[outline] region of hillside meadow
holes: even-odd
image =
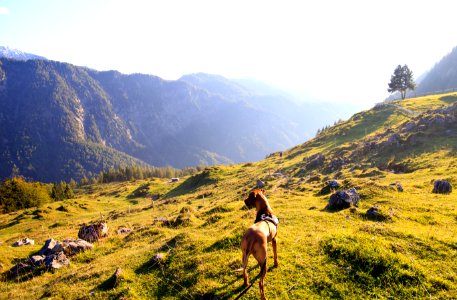
[[[177,182],[170,183],[163,179],[152,178],[134,181],[83,186],[77,191],[74,199],[56,202],[39,207],[0,215],[0,261],[3,273],[0,283],[0,299],[233,299],[243,290],[241,274],[235,271],[241,267],[240,241],[244,232],[255,220],[255,211],[245,208],[243,201],[259,179],[265,182],[266,195],[280,222],[278,233],[278,267],[274,269],[270,244],[265,290],[268,299],[442,299],[457,298],[457,214],[455,194],[432,194],[433,180],[444,179],[457,186],[456,140],[453,132],[440,136],[441,125],[429,122],[422,129],[421,124],[443,113],[435,110],[452,106],[457,98],[455,94],[424,97],[382,105],[355,115],[350,119],[321,132],[316,138],[282,153],[273,153],[262,161],[237,165],[209,167],[195,175],[182,178]],[[72,257],[70,266],[51,272],[29,273],[17,278],[7,278],[7,270],[37,252],[47,239],[76,238],[80,224],[101,219],[107,220],[110,230],[108,236],[95,243],[93,249]],[[327,182],[335,179],[345,188],[356,187],[361,197],[358,208],[331,211],[324,209],[331,194],[324,192]],[[123,270],[123,281],[113,289],[112,276],[118,266]],[[34,239],[35,245],[12,247],[14,241],[26,237]],[[259,299],[259,291],[256,283],[242,299]],[[376,204],[382,213],[376,218],[369,218],[365,212]],[[249,265],[250,280],[260,272],[252,256]],[[313,165],[310,160],[317,153],[326,157],[321,164]],[[116,234],[119,227],[133,228],[129,234]],[[139,188],[144,188],[151,197],[137,197]],[[413,121],[418,130],[402,130]],[[398,143],[390,143],[392,134],[398,134]],[[390,184],[400,183],[404,191],[400,192]]]

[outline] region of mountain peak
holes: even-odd
[[[9,59],[20,60],[24,61],[32,59],[37,59],[48,60],[44,57],[33,54],[24,52],[16,49],[10,48],[6,46],[0,46],[0,57],[8,58]]]

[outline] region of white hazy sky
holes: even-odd
[[[413,1],[399,0],[369,1],[337,0],[333,1],[205,0],[122,1],[110,0],[0,0],[0,44],[53,59],[102,70],[116,69],[124,73],[142,73],[153,74],[166,79],[176,79],[184,74],[200,72],[219,74],[229,78],[255,78],[304,93],[316,99],[372,104],[388,97],[387,84],[394,69],[399,64],[408,64],[417,77],[430,68],[457,45],[456,15],[457,1]]]

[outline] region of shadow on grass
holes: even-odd
[[[207,299],[234,299],[246,290],[253,289],[258,289],[254,292],[259,294],[257,283],[260,276],[260,266],[253,266],[247,269],[250,272],[256,269],[258,273],[253,277],[250,277],[249,280],[250,287],[246,289],[243,284],[243,280],[242,273],[239,273],[239,277],[218,288],[211,290],[208,294],[212,293],[216,297]],[[268,274],[274,271],[277,267],[272,266],[268,268],[268,272],[265,278],[266,283],[268,280]]]
[[[170,198],[180,196],[186,194],[195,192],[197,188],[201,187],[200,186],[213,184],[217,182],[217,180],[210,178],[210,171],[205,171],[198,174],[194,175],[190,177],[181,184],[166,194],[164,198]]]

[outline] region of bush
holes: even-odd
[[[0,207],[7,212],[9,212],[25,208],[38,207],[43,204],[51,201],[47,186],[40,183],[30,183],[25,181],[21,178],[6,179],[0,186]]]

